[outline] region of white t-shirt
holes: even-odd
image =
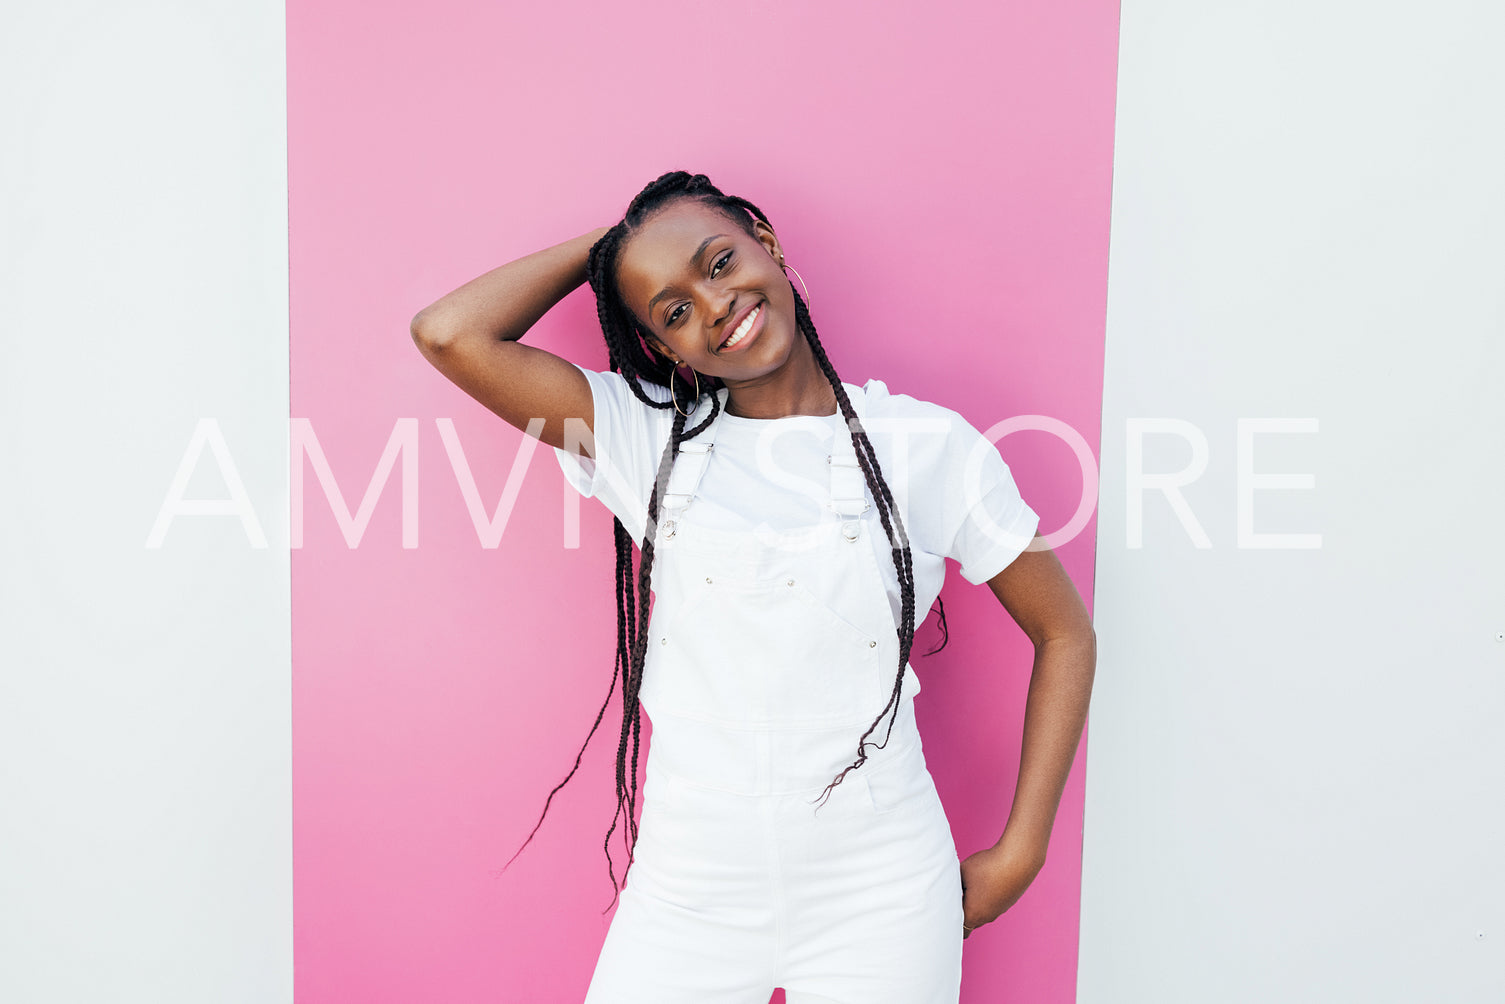
[[[1031,543],[1039,518],[1022,498],[1009,469],[994,445],[955,411],[902,394],[890,394],[882,380],[866,383],[863,422],[908,535],[914,568],[916,624],[923,620],[942,588],[946,557],[958,561],[963,577],[975,584],[985,582],[1009,565]],[[849,435],[842,415],[751,419],[721,411],[714,448],[691,505],[690,522],[731,530],[792,532],[832,518],[823,507],[830,496],[829,456],[835,433]],[[674,420],[673,410],[651,408],[638,399],[619,373],[582,369],[592,389],[597,460],[562,449],[554,450],[566,478],[583,496],[597,498],[617,517],[640,546],[645,527],[647,499]],[[871,538],[897,623],[902,604],[888,538],[877,521]],[[647,383],[641,385],[650,400],[669,401],[669,390]],[[857,386],[845,384],[849,397],[859,394]]]

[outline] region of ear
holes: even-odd
[[[783,252],[774,230],[767,224],[760,220],[754,220],[754,227],[755,236],[765,247],[776,262],[782,265],[783,261]]]
[[[651,335],[644,335],[644,340],[652,351],[658,355],[667,359],[677,367],[678,361],[672,352],[661,342],[655,337]]]

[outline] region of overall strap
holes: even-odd
[[[712,421],[707,429],[694,439],[681,441],[676,457],[671,469],[665,493],[660,501],[660,512],[666,539],[673,538],[677,531],[677,522],[693,499],[704,474],[714,443],[719,421]],[[690,428],[702,421],[711,404],[708,398],[703,405],[695,409],[686,423]],[[723,388],[717,391],[721,409],[717,417],[724,412],[729,390]]]
[[[872,507],[867,494],[866,479],[858,462],[855,448],[847,422],[842,418],[835,427],[832,452],[828,457],[830,468],[830,499],[827,506],[842,519],[842,532],[848,541],[855,541],[860,533],[859,517]],[[860,386],[853,394],[849,388],[848,396],[858,417],[865,417],[865,396]]]

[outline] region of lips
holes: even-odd
[[[742,347],[760,332],[764,302],[759,302],[749,306],[729,322],[724,330],[728,332],[727,336],[717,348],[717,352],[733,351]]]

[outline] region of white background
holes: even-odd
[[[1095,610],[1100,659],[1089,725],[1079,1001],[1089,1004],[1505,1001],[1505,645],[1505,474],[1505,239],[1505,9],[1496,3],[1126,2],[1122,12]],[[1145,492],[1142,548],[1128,547],[1128,419],[1143,417],[1182,419],[1206,436],[1206,473],[1180,490],[1212,547],[1199,549],[1160,491]],[[1312,475],[1311,489],[1253,492],[1255,532],[1321,534],[1320,550],[1238,548],[1238,419],[1260,417],[1317,419],[1317,432],[1254,436],[1252,471]],[[1143,470],[1176,473],[1192,462],[1192,443],[1177,434],[1145,435]]]
[[[1090,728],[1080,988],[1083,1003],[1505,1000],[1505,731],[1505,625],[1502,336],[1505,18],[1495,3],[1129,2],[1123,12],[1096,596],[1100,662]],[[0,371],[0,611],[0,1001],[272,1002],[292,1000],[290,639],[287,546],[287,219],[283,7],[279,4],[33,4],[9,6],[0,44],[5,332]],[[214,417],[269,546],[250,548],[236,520],[179,518],[158,550],[144,545],[195,428]],[[1206,437],[1206,470],[1180,490],[1212,547],[1203,549],[1160,491],[1143,493],[1143,547],[1127,546],[1129,419],[1175,419]],[[1239,419],[1315,419],[1317,432],[1255,435],[1249,461],[1257,474],[1311,474],[1311,488],[1252,492],[1255,532],[1322,535],[1318,550],[1239,548]],[[1193,443],[1177,433],[1144,435],[1143,469],[1171,474],[1192,461]],[[187,497],[225,497],[223,481],[195,477]]]
[[[0,1000],[6,1004],[275,1002],[292,1000],[289,553],[287,548],[288,356],[285,78],[282,4],[200,2],[7,4],[0,39],[0,117],[6,152],[0,163],[0,289],[6,317],[0,377],[0,814]],[[216,419],[268,546],[253,549],[236,519],[179,517],[157,550],[145,543],[200,418]],[[186,497],[225,498],[228,490],[207,452]]]

